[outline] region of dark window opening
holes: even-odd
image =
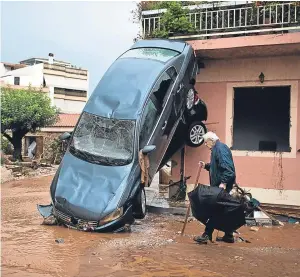
[[[70,89],[62,88],[55,87],[54,90],[54,94],[60,94],[68,96],[74,96],[83,97],[87,97],[87,91],[81,90]]]
[[[167,72],[164,72],[157,82],[156,83],[153,89],[153,94],[155,97],[157,101],[159,106],[158,107],[160,111],[166,102],[168,93],[167,95],[167,93],[174,82],[174,81]],[[174,71],[172,73],[174,76]]]
[[[233,150],[259,151],[284,152],[290,152],[290,96],[290,87],[284,86],[286,87],[260,87],[236,88],[234,92],[234,108],[233,131]]]
[[[14,77],[14,85],[20,85],[20,77]]]

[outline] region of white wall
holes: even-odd
[[[72,89],[89,91],[88,90],[88,80],[85,80],[72,78],[61,76],[44,74],[44,76],[46,83],[47,86],[51,86],[55,87]]]
[[[6,69],[3,63],[0,63],[0,77],[4,76],[8,70]]]
[[[54,105],[59,108],[62,112],[69,113],[81,113],[86,103],[82,101],[67,100],[63,99],[54,98]]]
[[[5,84],[14,85],[14,77],[20,77],[20,86],[29,86],[29,84],[33,87],[41,87],[43,84],[43,64],[38,64],[36,65],[30,66],[18,69],[11,71],[7,71],[3,77],[1,77],[1,79]]]

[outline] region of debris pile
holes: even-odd
[[[40,161],[34,160],[29,160],[29,162],[26,158],[21,162],[17,161],[15,162],[11,161],[9,157],[7,156],[3,160],[4,164],[1,167],[1,181],[2,183],[14,180],[25,179],[23,178],[29,177],[44,176],[51,175],[55,173],[58,167],[57,165],[53,165],[46,163],[41,163]]]

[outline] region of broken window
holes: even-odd
[[[135,122],[134,120],[123,120],[106,118],[84,112],[81,117],[77,126],[74,132],[74,136],[70,145],[70,152],[74,155],[84,160],[94,163],[106,165],[125,165],[130,163],[133,157],[134,142]]]
[[[290,152],[290,143],[289,139],[290,129],[290,86],[283,86],[281,87],[257,87],[235,88],[234,95],[234,108],[233,131],[233,144],[232,148],[235,150],[260,151],[285,152]]]
[[[162,109],[162,108],[166,102],[167,98],[167,92],[168,92],[170,87],[174,82],[170,76],[167,72],[164,72],[160,78],[158,80],[155,85],[153,89],[153,93],[158,102],[159,108]]]
[[[147,143],[151,135],[159,116],[159,113],[155,105],[151,99],[150,98],[145,108],[141,123],[139,143],[140,149],[142,149]]]

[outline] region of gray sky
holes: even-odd
[[[111,64],[120,54],[128,49],[133,43],[133,39],[138,32],[138,25],[133,23],[130,11],[135,8],[135,2],[124,2],[111,1],[103,2],[50,2],[38,2],[34,1],[30,2],[1,2],[1,61],[10,62],[18,62],[27,58],[34,57],[47,57],[49,52],[54,53],[56,59],[67,61],[80,67],[88,69],[90,73],[90,94],[105,72]]]

